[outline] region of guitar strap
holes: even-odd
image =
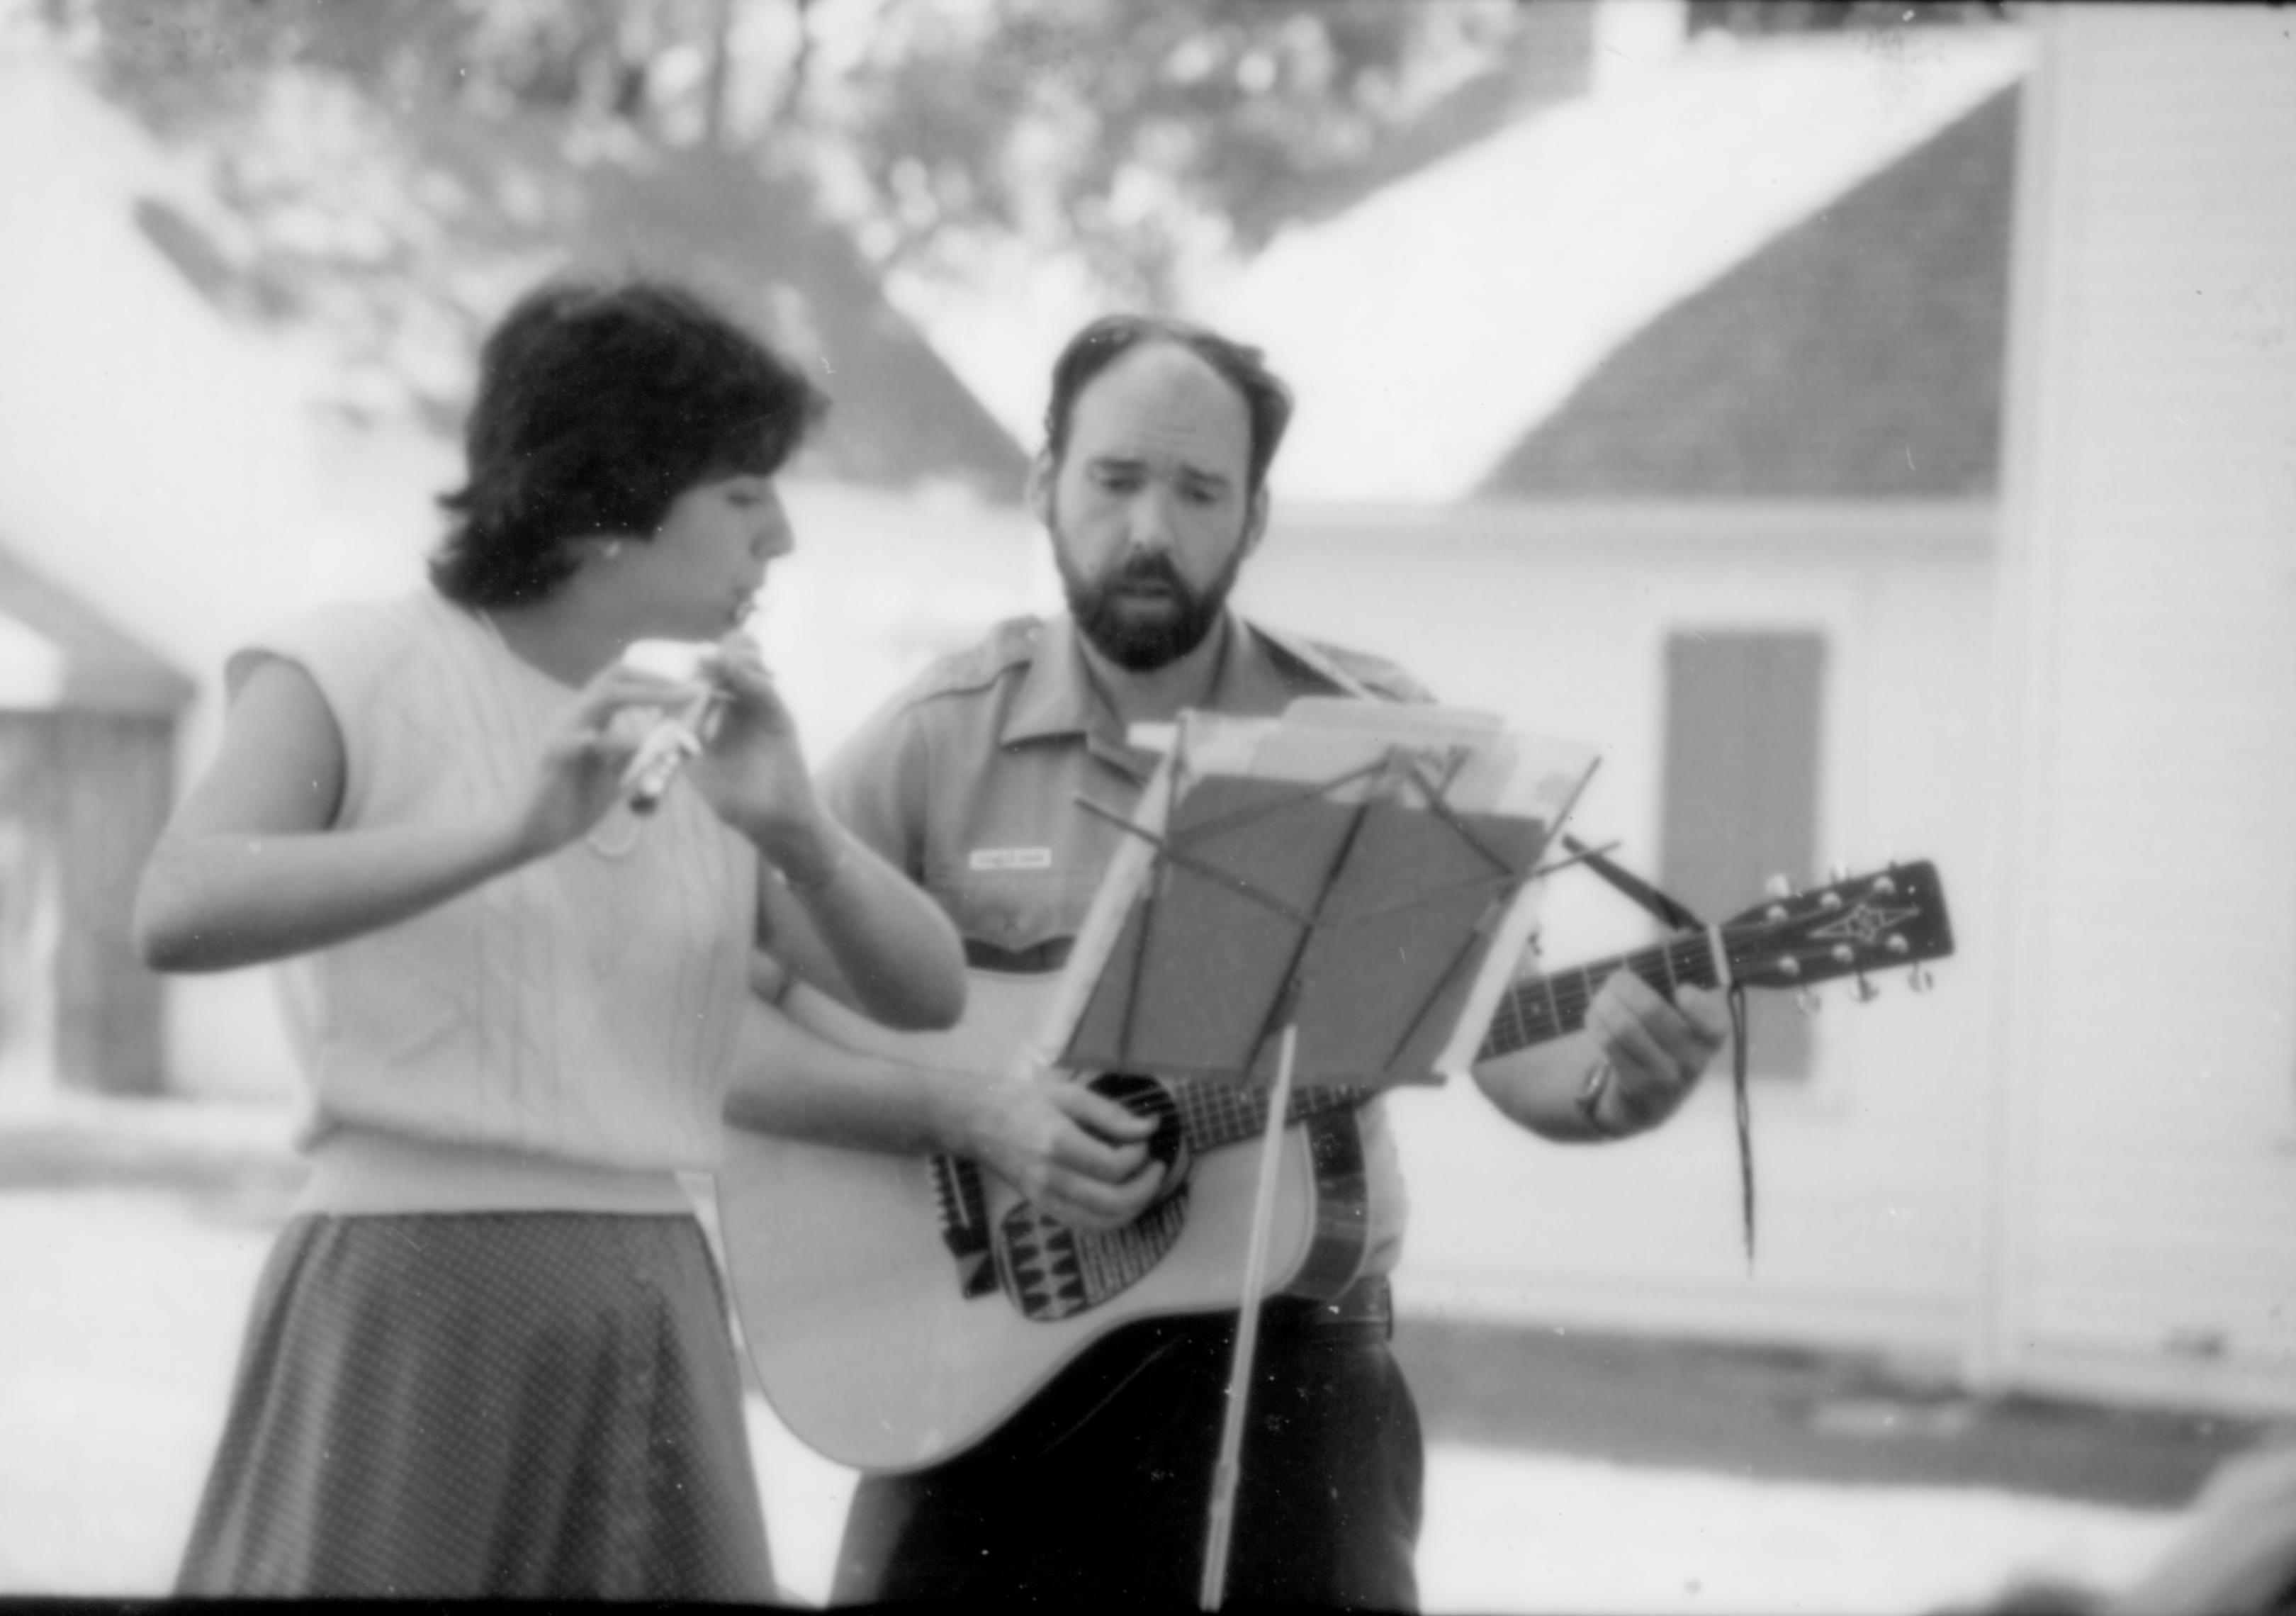
[[[1561,840],[1567,851],[1673,931],[1702,930],[1705,923],[1683,904],[1621,866],[1597,849],[1565,832]]]
[[[1743,985],[1734,980],[1727,988],[1726,998],[1732,1020],[1734,1112],[1739,1161],[1743,1236],[1750,1269],[1755,1252],[1755,1194],[1751,1132],[1745,995]],[[1685,906],[1649,882],[1616,864],[1605,855],[1566,833],[1561,839],[1565,849],[1581,863],[1675,931],[1704,930],[1704,923]]]
[[[1747,1017],[1743,986],[1733,981],[1726,992],[1732,1021],[1734,1115],[1740,1173],[1742,1233],[1750,1269],[1753,1263],[1755,1246],[1755,1190],[1748,1082]],[[1565,849],[1622,893],[1675,931],[1704,931],[1705,925],[1685,906],[1567,833],[1561,837]],[[1351,694],[1377,701],[1395,699],[1368,686],[1319,657],[1312,662]],[[1297,656],[1302,648],[1283,643]]]

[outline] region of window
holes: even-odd
[[[1660,884],[1706,921],[1719,922],[1759,901],[1770,877],[1784,874],[1799,887],[1815,880],[1825,642],[1817,632],[1681,631],[1669,636],[1667,652]],[[1748,995],[1750,1072],[1805,1079],[1810,1070],[1810,1030],[1791,996],[1762,991]]]

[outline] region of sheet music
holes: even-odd
[[[1219,918],[1204,947],[1161,955],[1160,997],[1124,998],[1127,1016],[1149,1006],[1187,992],[1189,1054],[1234,1076],[1250,1062],[1244,1052],[1222,1061],[1205,1052],[1253,1022],[1250,1005],[1218,1002],[1233,980],[1240,992],[1260,988],[1296,948],[1316,962],[1300,1003],[1309,1019],[1304,1081],[1439,1081],[1471,1064],[1536,923],[1537,882],[1520,879],[1559,831],[1597,760],[1594,749],[1575,742],[1509,733],[1495,717],[1464,710],[1308,697],[1274,718],[1185,712],[1163,762],[1141,797],[1132,826],[1082,926],[1039,1042],[1047,1056],[1068,1053],[1084,1027],[1105,1042],[1105,1029],[1086,1018],[1128,989],[1101,983],[1112,968],[1137,972],[1160,894],[1197,925]],[[1408,928],[1414,946],[1444,948],[1474,966],[1463,997],[1450,980],[1441,995],[1449,1024],[1431,1045],[1428,1028],[1380,1021],[1376,928]],[[1361,834],[1329,892],[1315,881],[1316,841]],[[1325,905],[1334,923],[1303,939],[1300,915],[1271,906],[1282,892]],[[1242,846],[1256,816],[1288,814],[1281,833],[1261,829],[1256,851]],[[1407,1072],[1371,1070],[1407,1045]],[[1160,854],[1177,819],[1188,836]],[[1226,816],[1206,827],[1209,805],[1218,801]],[[1422,952],[1415,971],[1448,966]]]

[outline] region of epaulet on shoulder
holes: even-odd
[[[1310,650],[1377,696],[1396,701],[1429,702],[1433,699],[1429,690],[1398,665],[1382,658],[1317,640],[1304,642]]]
[[[1032,663],[1046,628],[1042,618],[1024,616],[1003,620],[978,643],[935,660],[913,682],[905,694],[904,705],[942,695],[976,692],[996,683],[1012,670]]]

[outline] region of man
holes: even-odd
[[[1027,496],[1049,534],[1070,609],[1064,618],[1004,624],[982,645],[939,663],[873,719],[824,774],[825,799],[857,836],[922,883],[955,920],[975,965],[1054,969],[1124,833],[1077,800],[1127,815],[1156,762],[1127,741],[1132,725],[1168,723],[1184,709],[1272,715],[1302,694],[1419,700],[1417,687],[1391,666],[1244,624],[1225,603],[1267,522],[1266,476],[1289,418],[1291,396],[1251,349],[1178,323],[1117,316],[1082,331],[1055,364],[1046,447],[1033,464]],[[840,1601],[936,1598],[1193,1600],[1198,1589],[1236,1316],[1232,1312],[1127,1324],[1086,1349],[987,1440],[929,1470],[862,1480],[847,1528],[833,1595]],[[1368,1242],[1360,1276],[1335,1302],[1279,1298],[1263,1308],[1226,1588],[1237,1601],[1411,1608],[1423,1467],[1417,1414],[1390,1353],[1387,1276],[1400,1251],[1403,1190],[1382,1103],[1374,1100],[1352,1115],[1368,1181]],[[1152,1204],[1167,1170],[1149,1155],[1151,1121],[1077,1083],[968,1079],[833,1051],[783,1023],[770,1076],[728,1104],[734,1121],[824,1143],[971,1158],[1075,1229],[1115,1229]],[[1584,1032],[1478,1070],[1478,1085],[1516,1122],[1557,1141],[1625,1136],[1670,1115],[1722,1042],[1728,1023],[1719,996],[1684,988],[1672,1003],[1623,972],[1597,993]]]

